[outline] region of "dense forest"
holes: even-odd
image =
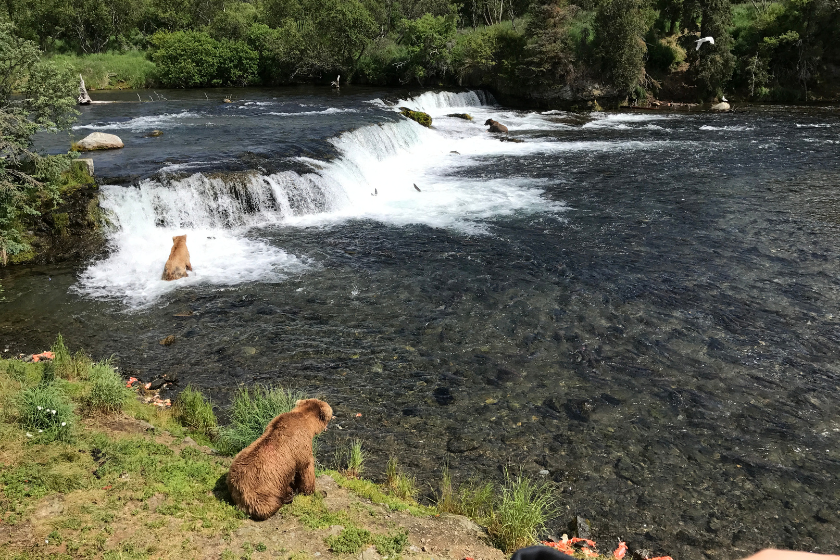
[[[840,0],[758,0],[734,5],[725,0],[466,0],[462,3],[440,0],[6,0],[5,14],[18,36],[32,41],[53,59],[77,64],[80,58],[111,57],[110,82],[119,71],[119,56],[127,57],[136,76],[121,78],[124,86],[197,87],[326,83],[341,74],[341,83],[390,85],[487,87],[499,93],[531,99],[583,99],[600,96],[641,100],[650,96],[697,101],[735,93],[754,100],[799,101],[835,95],[840,78],[840,43],[833,38],[840,26]],[[696,49],[697,38],[714,37]]]

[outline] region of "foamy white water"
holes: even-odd
[[[189,121],[196,119],[203,119],[203,115],[187,111],[179,113],[168,113],[159,115],[138,117],[125,121],[118,121],[72,126],[73,130],[85,129],[100,130],[118,130],[125,129],[134,132],[139,132],[157,129],[169,129],[180,126],[191,126],[195,124]]]
[[[554,130],[580,128],[561,121],[562,113],[543,114],[498,108],[491,96],[480,92],[428,93],[397,103],[431,113],[435,122],[432,130],[407,119],[365,126],[330,139],[339,156],[329,161],[299,158],[313,170],[309,173],[194,174],[180,179],[148,179],[130,187],[108,186],[102,188],[101,205],[111,218],[111,255],[88,268],[81,276],[76,290],[93,297],[121,299],[131,307],[147,306],[173,290],[198,284],[225,286],[254,281],[275,282],[313,266],[305,256],[294,256],[260,238],[258,228],[329,227],[350,220],[372,220],[396,226],[419,224],[474,233],[491,233],[488,220],[513,214],[562,213],[567,207],[544,196],[544,182],[528,177],[508,176],[502,179],[484,179],[476,172],[458,174],[462,170],[495,164],[495,158],[584,151],[646,150],[661,147],[662,141],[561,141],[547,134]],[[186,279],[167,283],[160,278],[174,235],[187,234],[194,272]],[[667,116],[626,114],[613,115],[593,114],[594,122],[607,126],[663,120]],[[503,142],[501,136],[488,133],[483,123],[489,117],[505,123],[512,132],[525,132],[524,142]],[[189,119],[192,113],[145,117],[119,124],[125,127],[157,127],[167,120]],[[164,167],[163,172],[189,169],[191,163]],[[473,121],[445,116],[454,113],[470,113]],[[324,109],[306,113],[328,114],[342,110]]]

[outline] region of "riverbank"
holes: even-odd
[[[342,558],[360,553],[365,560],[392,558],[429,559],[433,558],[501,560],[514,549],[531,544],[546,534],[543,525],[548,510],[537,510],[539,500],[552,499],[542,490],[537,495],[528,490],[547,486],[522,486],[520,481],[496,490],[488,483],[453,492],[442,487],[438,503],[423,506],[415,500],[416,483],[402,474],[395,460],[388,462],[386,484],[380,486],[359,477],[364,463],[361,449],[351,450],[342,472],[326,468],[320,456],[315,495],[299,497],[266,522],[252,522],[233,506],[224,481],[233,453],[225,455],[211,447],[220,442],[217,429],[193,422],[205,399],[188,390],[173,408],[149,396],[150,392],[132,378],[125,384],[141,388],[138,395],[126,386],[108,361],[94,363],[83,353],[70,354],[59,337],[52,350],[21,360],[0,360],[0,465],[0,554],[7,558],[282,558],[300,560]],[[558,543],[582,558],[596,558],[583,540]],[[505,510],[514,505],[531,516],[528,526]],[[450,512],[469,513],[475,520]]]

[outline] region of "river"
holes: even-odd
[[[346,87],[339,92],[315,88],[140,92],[94,93],[95,98],[124,102],[85,107],[70,137],[78,139],[95,130],[121,135],[125,149],[92,154],[109,225],[107,252],[91,261],[0,270],[6,301],[0,305],[0,351],[44,350],[60,331],[72,349],[82,347],[99,358],[113,354],[125,375],[172,373],[207,392],[222,413],[238,384],[282,384],[328,400],[339,415],[325,439],[325,450],[358,436],[369,453],[369,475],[380,478],[387,457],[394,453],[429,494],[446,462],[460,482],[476,477],[500,480],[505,466],[557,482],[563,523],[578,514],[589,519],[605,549],[617,538],[678,560],[739,558],[767,545],[840,553],[840,362],[840,110],[835,107],[738,107],[735,113],[642,112],[582,113],[520,111],[500,106],[484,92],[421,92]],[[186,233],[194,272],[176,283],[159,280],[174,235]],[[397,113],[400,105],[430,112],[435,126],[427,130]],[[509,142],[488,133],[481,123],[491,117],[510,127]],[[67,148],[67,134],[38,137],[38,145],[53,152]],[[445,115],[469,112],[472,122]],[[177,338],[169,347],[158,342],[170,334]]]

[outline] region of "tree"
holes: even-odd
[[[569,34],[569,24],[574,14],[574,7],[565,0],[542,0],[532,5],[529,23],[525,35],[531,38],[526,48],[526,55],[520,72],[529,81],[542,85],[561,85],[574,74],[574,51]]]
[[[689,33],[682,37],[681,42],[687,53],[687,58],[696,81],[704,96],[709,97],[722,94],[723,89],[732,76],[735,66],[735,58],[732,52],[734,42],[728,30],[731,25],[732,9],[729,0],[686,0],[682,20],[688,23],[687,28]],[[715,44],[703,44],[700,49],[696,49],[695,40],[700,37],[710,37],[714,38]]]
[[[404,82],[415,80],[421,85],[431,77],[444,77],[450,68],[450,52],[448,45],[455,35],[456,31],[456,15],[452,13],[446,16],[434,16],[427,14],[416,20],[402,19],[399,30],[402,36],[400,43],[406,47],[407,55],[404,66]]]
[[[644,38],[647,26],[643,12],[643,0],[605,0],[597,10],[594,23],[598,57],[603,68],[616,88],[620,91],[629,94],[642,84],[645,76],[645,55],[647,50]]]
[[[38,208],[43,204],[54,203],[59,200],[58,183],[59,175],[68,168],[72,155],[44,156],[33,150],[32,137],[36,132],[68,128],[76,116],[75,106],[78,83],[76,77],[68,71],[40,61],[40,51],[34,42],[17,37],[12,24],[0,22],[0,139],[0,261],[5,264],[7,257],[28,250],[30,245],[23,232],[25,217],[39,214]],[[16,88],[20,88],[19,95],[13,95]]]

